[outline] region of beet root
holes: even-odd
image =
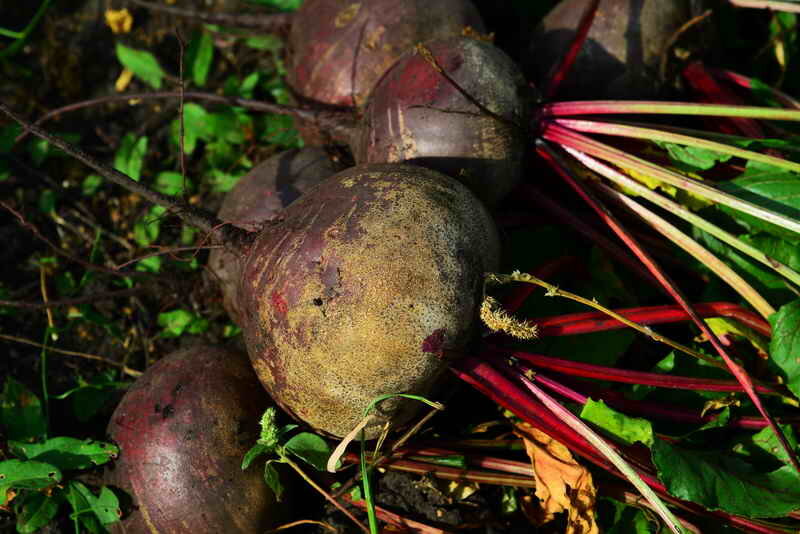
[[[115,532],[133,533],[262,532],[282,519],[273,494],[266,485],[259,469],[241,470],[242,457],[258,439],[258,421],[265,408],[272,404],[256,378],[244,354],[216,347],[200,346],[175,352],[156,363],[129,389],[113,415],[108,428],[109,435],[120,447],[120,456],[105,474],[105,482],[123,489],[133,497],[135,508],[128,518],[109,526]]]
[[[226,195],[218,214],[219,219],[249,231],[258,231],[265,222],[277,216],[280,211],[322,180],[341,170],[341,166],[333,162],[323,148],[309,148],[289,150],[276,155],[259,164],[237,182],[236,186]],[[212,250],[209,256],[208,266],[219,282],[225,307],[235,324],[241,324],[241,312],[237,306],[237,293],[241,269],[240,255],[223,248]]]
[[[359,107],[363,105],[378,79],[403,53],[419,42],[458,35],[468,26],[481,33],[485,30],[477,10],[469,0],[437,0],[433,2],[421,0],[374,0],[357,2],[349,0],[306,0],[296,14],[288,42],[289,55],[288,82],[301,97],[320,103],[338,106]]]
[[[570,72],[561,85],[557,96],[561,99],[642,99],[659,97],[663,90],[658,68],[664,46],[680,26],[691,18],[690,0],[601,0],[587,39]],[[531,80],[540,85],[544,84],[554,67],[558,63],[576,35],[580,20],[591,0],[565,0],[552,9],[536,29],[525,61]]]
[[[484,272],[496,269],[500,250],[496,230],[483,204],[458,182],[434,171],[408,165],[367,165],[350,168],[325,181],[284,210],[281,220],[260,232],[245,261],[240,291],[240,309],[247,310],[243,331],[253,366],[269,393],[286,411],[324,433],[342,437],[356,426],[369,402],[381,395],[401,392],[428,395],[447,364],[438,356],[444,349],[462,350],[475,330]],[[396,400],[383,403],[378,417],[367,427],[367,436],[375,436],[386,419],[399,424],[409,419],[420,404]]]
[[[523,155],[527,139],[522,125],[528,116],[529,102],[524,77],[511,59],[490,43],[464,37],[425,43],[425,49],[408,51],[382,78],[373,92],[365,115],[360,138],[354,151],[358,163],[404,162],[418,164],[438,171],[462,181],[487,205],[492,206],[512,190],[520,178]],[[434,65],[427,53],[435,59]]]

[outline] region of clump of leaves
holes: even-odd
[[[47,422],[40,398],[9,376],[4,386],[0,408],[0,423],[8,437],[8,453],[12,458],[0,462],[0,509],[15,513],[17,533],[24,534],[36,532],[55,518],[64,503],[68,505],[76,534],[83,530],[93,534],[106,532],[106,526],[119,520],[121,514],[117,497],[109,488],[103,486],[97,494],[75,478],[76,474],[104,464],[117,456],[119,449],[111,443],[67,437],[48,437]]]
[[[289,424],[281,427],[277,425],[276,419],[277,413],[276,408],[270,407],[264,413],[260,422],[261,432],[256,444],[246,454],[242,463],[242,470],[246,469],[258,458],[263,455],[272,456],[265,462],[264,473],[265,481],[279,499],[284,491],[284,486],[281,481],[276,465],[282,463],[288,464],[308,480],[292,458],[300,459],[317,470],[324,471],[331,451],[326,441],[318,435],[308,432],[300,432],[292,435],[293,431],[298,428],[298,424]]]

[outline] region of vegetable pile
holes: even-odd
[[[562,0],[537,23],[520,32],[531,39],[524,50],[500,50],[475,4],[467,0],[305,0],[296,11],[258,15],[198,13],[138,0],[143,10],[268,30],[279,37],[252,37],[276,72],[257,92],[258,80],[226,83],[224,92],[181,91],[138,94],[139,101],[179,101],[181,114],[170,129],[173,170],[160,173],[151,186],[140,175],[148,139],[127,136],[113,167],[19,116],[0,100],[0,111],[114,184],[150,204],[150,219],[130,231],[139,246],[157,241],[162,217],[178,216],[185,247],[210,247],[205,279],[216,285],[229,321],[223,336],[240,334],[247,355],[233,345],[194,345],[172,352],[140,373],[123,361],[105,360],[136,379],[111,414],[103,446],[57,441],[44,429],[23,428],[13,419],[31,420],[31,393],[7,382],[0,425],[13,439],[0,453],[0,510],[15,513],[18,532],[35,532],[69,502],[76,532],[259,532],[289,522],[303,497],[284,490],[289,466],[360,530],[378,534],[379,520],[401,531],[438,532],[472,522],[507,530],[524,516],[539,527],[561,516],[569,533],[597,533],[601,494],[612,502],[614,528],[649,531],[649,520],[674,533],[727,529],[774,534],[796,531],[800,517],[800,464],[797,457],[798,365],[800,205],[796,203],[800,164],[794,135],[800,107],[791,97],[742,75],[704,65],[691,50],[710,15],[692,12],[692,1]],[[441,489],[450,499],[491,498],[510,514],[427,524],[374,503],[377,466],[455,481],[465,487]],[[209,320],[188,311],[158,309],[161,339],[201,332]],[[228,190],[215,216],[190,189],[200,182],[186,174],[187,156],[193,169],[203,163],[216,188]],[[197,58],[214,57],[211,37],[202,32],[187,47],[192,83],[202,87],[208,74]],[[150,58],[118,44],[118,55],[131,75],[163,83]],[[61,471],[88,469],[105,463],[104,487],[98,495]],[[424,425],[452,397],[472,407],[435,431]],[[265,112],[276,145],[253,159],[261,126],[247,111]],[[71,314],[97,318],[81,298],[67,301]],[[667,94],[711,103],[644,101]],[[13,148],[14,136],[0,129],[0,154]],[[108,380],[76,389],[114,390],[119,382]],[[50,315],[44,350],[59,338]],[[523,446],[529,461],[498,456]],[[655,333],[655,324],[690,322],[694,330],[673,326]],[[160,268],[142,261],[130,277]],[[3,202],[4,207],[30,228],[23,214]],[[306,472],[309,467],[338,474],[333,478]],[[749,106],[760,96],[772,107]],[[721,451],[703,451],[716,438]],[[502,496],[483,489],[503,485]],[[642,122],[659,114],[660,126]],[[458,379],[477,390],[453,387]]]

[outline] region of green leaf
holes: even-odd
[[[81,186],[82,192],[84,196],[90,196],[94,195],[103,184],[103,178],[98,175],[90,174],[83,181]]]
[[[152,206],[147,214],[135,223],[133,231],[135,241],[141,246],[146,247],[153,243],[158,237],[160,233],[160,226],[161,218],[167,211],[165,207],[159,206]]]
[[[719,184],[721,189],[738,197],[773,211],[795,219],[800,219],[800,175],[758,162],[749,161],[743,174],[732,180]],[[722,206],[721,209],[732,216],[752,232],[758,230],[767,232],[775,236],[797,242],[800,238],[800,234],[771,223],[766,222],[747,214]]]
[[[198,139],[204,137],[203,133],[208,127],[206,123],[208,114],[204,108],[197,104],[189,102],[185,104],[183,108],[184,126],[184,135],[183,140],[185,154],[192,154],[195,149]],[[180,147],[180,123],[178,119],[172,122],[170,130],[170,138],[176,147]]]
[[[166,195],[175,196],[184,191],[184,182],[183,176],[179,173],[171,171],[162,171],[157,176],[154,185],[154,189],[159,192]],[[188,179],[185,182],[188,190],[191,190],[191,184]]]
[[[211,187],[212,192],[219,193],[225,193],[231,190],[238,182],[244,173],[230,173],[220,169],[210,169],[208,181]]]
[[[765,458],[770,459],[772,464],[785,464],[789,463],[788,455],[778,440],[774,432],[768,426],[753,435],[748,435],[746,439],[734,447],[734,451],[744,456],[751,458],[747,461],[755,462],[760,460],[763,462]],[[798,442],[794,428],[790,425],[779,425],[792,450],[797,450],[798,446]],[[774,465],[774,467],[779,467],[779,465]]]
[[[49,487],[61,481],[62,477],[61,471],[56,467],[50,464],[36,461],[11,459],[6,461],[0,462],[0,485],[7,487],[22,489],[40,489]]]
[[[39,398],[18,382],[9,376],[5,382],[0,413],[0,423],[5,429],[6,437],[11,440],[24,441],[38,439],[45,435],[47,428],[47,422],[43,412]]]
[[[137,139],[133,133],[128,133],[123,136],[119,147],[115,155],[114,166],[117,170],[127,175],[133,179],[139,181],[148,145],[148,138],[144,136]]]
[[[252,37],[245,40],[245,45],[255,49],[273,53],[281,50],[284,46],[284,42],[276,36],[272,35],[260,35],[262,36]]]
[[[294,126],[294,121],[292,117],[279,115],[267,115],[264,120],[266,121],[265,128],[261,140],[268,143],[278,145],[284,148],[300,148],[304,145],[298,133]]]
[[[238,93],[241,97],[246,98],[253,98],[254,91],[258,84],[261,78],[261,73],[258,72],[254,72],[244,78],[238,88]]]
[[[61,470],[84,469],[104,464],[117,456],[119,452],[119,448],[112,444],[91,440],[82,440],[70,437],[56,437],[41,443],[25,443],[13,441],[8,441],[11,452],[23,460],[34,460],[54,465]]]
[[[682,170],[689,172],[696,172],[710,169],[715,166],[717,162],[725,162],[731,159],[731,155],[719,153],[711,150],[690,146],[684,146],[668,142],[660,142],[656,141],[655,144],[667,150],[671,160],[675,166]]]
[[[280,501],[284,491],[284,487],[280,480],[280,476],[272,461],[268,461],[265,466],[264,473],[264,479],[269,488],[272,490],[275,495],[277,500]]]
[[[247,0],[253,4],[257,4],[275,8],[276,9],[284,11],[290,11],[297,10],[302,4],[303,0]]]
[[[201,87],[205,85],[214,55],[214,49],[212,37],[209,32],[202,31],[195,33],[187,49],[187,57],[188,69],[195,84]]]
[[[116,47],[116,52],[118,59],[123,66],[127,68],[149,85],[156,89],[160,89],[162,84],[162,79],[165,75],[165,73],[154,56],[150,52],[129,48],[117,42]]]
[[[28,151],[34,163],[38,168],[46,159],[52,156],[65,156],[64,152],[42,139],[31,139],[28,145]],[[55,135],[71,143],[76,144],[80,139],[80,135],[73,133],[56,133]]]
[[[653,444],[654,436],[651,423],[646,419],[627,416],[608,407],[602,400],[596,401],[590,398],[581,410],[580,417],[594,424],[601,429],[628,445],[638,442],[642,443],[649,447]]]
[[[54,191],[50,189],[46,189],[41,192],[39,199],[38,205],[39,209],[42,213],[51,213],[55,211],[56,201],[56,196]]]
[[[22,127],[16,123],[12,123],[2,127],[0,127],[0,154],[10,153],[13,146],[14,146],[16,137],[22,132]]]
[[[613,506],[613,518],[609,518],[603,522],[611,527],[603,531],[607,534],[653,534],[659,532],[660,528],[659,522],[653,518],[648,518],[648,516],[640,510],[635,508],[611,499],[607,499],[607,502]],[[601,520],[607,519],[601,516]]]
[[[159,314],[158,319],[158,325],[164,327],[160,335],[167,338],[180,336],[185,332],[192,334],[197,334],[206,331],[209,325],[208,321],[187,310],[181,309],[177,309]]]
[[[251,465],[254,460],[263,454],[271,454],[275,449],[262,444],[258,443],[249,450],[247,452],[243,458],[241,469],[245,470]]]
[[[800,396],[800,298],[783,306],[774,314],[768,318],[772,327],[773,335],[770,344],[771,363],[778,367],[778,372],[784,379],[789,390],[796,396]]]
[[[138,261],[136,267],[136,271],[144,272],[159,273],[161,270],[163,260],[161,256],[151,256]]]
[[[234,337],[238,335],[242,332],[240,327],[236,325],[228,323],[224,326],[223,331],[223,337],[227,339],[228,338]]]
[[[66,497],[73,510],[70,516],[72,519],[79,518],[81,524],[91,532],[106,532],[104,526],[118,521],[121,515],[117,496],[107,487],[102,487],[99,496],[95,496],[85,485],[80,482],[73,480],[68,485]]]
[[[310,465],[321,471],[326,470],[326,464],[331,453],[331,450],[326,441],[318,435],[307,432],[302,432],[294,436],[285,443],[285,448],[290,452]]]
[[[752,466],[733,456],[717,451],[690,451],[673,446],[661,440],[655,440],[652,450],[653,460],[658,470],[659,479],[663,482],[671,495],[697,503],[711,510],[720,510],[753,518],[781,517],[800,508],[800,477],[792,466],[787,465],[771,472],[763,473],[757,472]]]
[[[43,493],[36,492],[26,494],[15,508],[17,516],[16,528],[18,533],[23,534],[32,534],[49,523],[56,516],[61,500],[59,497],[46,495]]]

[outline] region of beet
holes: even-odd
[[[254,368],[273,398],[287,411],[323,433],[344,437],[361,419],[366,405],[379,395],[402,392],[428,395],[447,364],[436,355],[445,349],[462,349],[475,330],[484,272],[496,269],[499,257],[497,232],[484,206],[460,183],[439,173],[416,166],[377,164],[354,167],[331,177],[284,210],[281,220],[262,230],[251,247],[244,264],[239,307],[246,312],[242,328]],[[367,434],[374,437],[386,418],[399,425],[413,415],[419,403],[390,401],[385,403],[380,417],[367,427]]]
[[[644,99],[658,97],[663,90],[658,70],[662,53],[667,42],[680,26],[691,18],[690,0],[601,0],[587,39],[571,71],[559,89],[558,99]],[[575,37],[581,17],[591,0],[564,0],[551,10],[535,30],[525,63],[531,79],[542,86]]]
[[[404,162],[418,164],[441,172],[462,181],[482,200],[492,207],[518,183],[527,139],[522,124],[529,114],[528,90],[523,75],[507,55],[489,43],[471,38],[460,37],[424,43],[445,75],[437,71],[425,54],[415,50],[407,52],[381,79],[372,94],[354,151],[358,163]]]
[[[469,26],[480,33],[484,31],[483,23],[476,9],[469,0],[374,0],[357,2],[349,0],[306,0],[294,16],[288,44],[289,55],[288,82],[300,96],[308,100],[331,105],[358,107],[363,105],[377,80],[404,52],[419,42],[459,35]]]
[[[226,196],[218,213],[219,218],[240,228],[250,231],[258,231],[265,221],[272,219],[283,209],[316,184],[339,171],[343,167],[333,162],[323,148],[309,148],[289,150],[276,155],[259,164],[243,177]],[[240,274],[239,255],[226,249],[213,249],[209,256],[208,266],[220,284],[224,305],[234,323],[241,324],[241,313],[237,307],[237,292]]]
[[[143,533],[239,532],[244,533],[262,532],[282,519],[273,494],[264,482],[259,469],[241,470],[242,458],[259,436],[258,422],[261,414],[272,403],[257,380],[244,353],[211,346],[196,346],[170,354],[148,369],[128,391],[114,413],[107,431],[120,448],[119,459],[105,472],[105,482],[123,489],[134,498],[134,511],[123,521],[110,526],[114,532]]]

